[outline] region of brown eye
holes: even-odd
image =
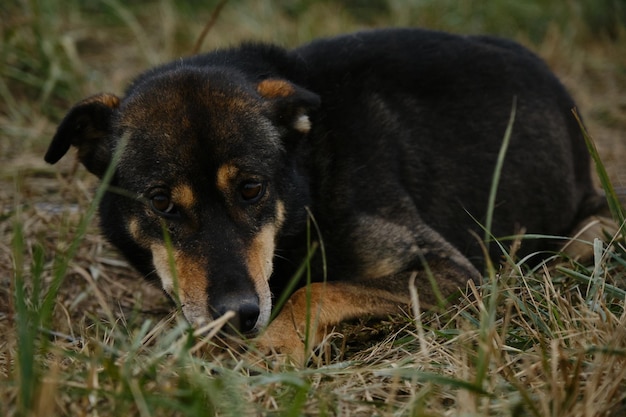
[[[249,181],[251,182],[245,182],[241,185],[240,190],[240,195],[243,202],[249,203],[253,203],[257,201],[264,195],[265,191],[265,183],[259,182]]]
[[[150,196],[150,203],[153,210],[159,214],[163,214],[168,215],[175,214],[175,207],[169,195],[162,193],[158,193]]]

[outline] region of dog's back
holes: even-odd
[[[319,141],[316,149],[319,183],[315,203],[333,208],[319,215],[319,221],[341,228],[342,223],[337,216],[337,208],[349,211],[356,207],[376,207],[397,201],[400,195],[409,197],[424,221],[479,264],[484,256],[470,229],[482,237],[489,192],[498,155],[514,103],[516,108],[512,134],[498,190],[492,233],[497,238],[521,232],[564,236],[599,203],[591,182],[589,160],[580,129],[572,113],[575,104],[558,80],[538,57],[512,41],[482,36],[463,37],[432,31],[394,29],[380,32],[365,32],[314,42],[291,52],[304,61],[309,71],[303,85],[320,95],[322,108],[313,122],[313,134]],[[523,242],[523,254],[556,247],[548,239]],[[491,247],[495,258],[502,254],[497,247]]]

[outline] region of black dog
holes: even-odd
[[[485,36],[461,36],[415,29],[393,29],[358,33],[314,42],[290,51],[267,45],[250,44],[183,59],[152,69],[135,79],[123,99],[103,93],[80,102],[64,118],[44,159],[54,164],[74,145],[86,169],[102,178],[123,138],[128,139],[120,153],[109,191],[100,204],[101,226],[108,239],[146,276],[157,274],[165,291],[180,304],[185,317],[196,326],[232,310],[231,324],[242,332],[253,333],[268,325],[273,299],[306,258],[312,239],[321,245],[311,262],[314,280],[321,281],[295,291],[258,343],[301,356],[304,336],[314,345],[327,327],[354,316],[390,314],[409,303],[409,276],[417,272],[416,286],[424,306],[435,302],[434,290],[426,277],[425,264],[432,272],[443,295],[448,296],[479,275],[484,256],[475,234],[482,235],[491,181],[514,101],[517,110],[497,194],[492,232],[497,238],[522,232],[561,236],[572,234],[585,219],[603,209],[603,201],[591,184],[589,156],[572,110],[576,104],[541,59],[514,42]],[[559,249],[553,240],[524,240],[518,255]],[[496,261],[503,255],[493,243],[490,256]],[[307,317],[318,326],[306,327]]]

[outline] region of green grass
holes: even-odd
[[[610,245],[593,242],[594,259],[589,265],[556,256],[555,265],[531,267],[513,258],[487,272],[484,285],[469,285],[463,299],[443,310],[342,325],[308,366],[299,370],[273,356],[261,358],[240,349],[224,349],[219,336],[196,338],[159,292],[148,287],[100,237],[93,219],[99,192],[94,180],[68,158],[55,168],[43,165],[42,156],[60,118],[76,100],[100,91],[121,92],[131,76],[155,63],[190,53],[218,2],[147,1],[143,2],[28,0],[4,2],[0,7],[1,40],[0,49],[0,367],[0,416],[239,416],[243,415],[574,416],[622,415],[626,409],[626,377],[625,248],[618,238]],[[618,201],[626,145],[618,146],[626,128],[625,102],[619,93],[626,88],[624,18],[624,8],[619,1],[425,1],[259,1],[229,0],[201,44],[203,51],[253,38],[293,45],[317,37],[372,26],[417,25],[460,32],[491,32],[519,39],[543,55],[574,93],[597,146],[589,147],[600,170],[599,181],[614,203]],[[618,207],[613,210],[617,221],[624,219]]]

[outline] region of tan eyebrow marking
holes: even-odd
[[[222,164],[218,169],[216,182],[218,189],[225,193],[229,190],[229,186],[233,178],[235,178],[238,173],[238,168],[234,165],[230,163]]]
[[[175,203],[180,205],[186,208],[190,208],[194,206],[196,202],[195,196],[192,188],[187,184],[182,184],[175,186],[172,190],[172,196]]]

